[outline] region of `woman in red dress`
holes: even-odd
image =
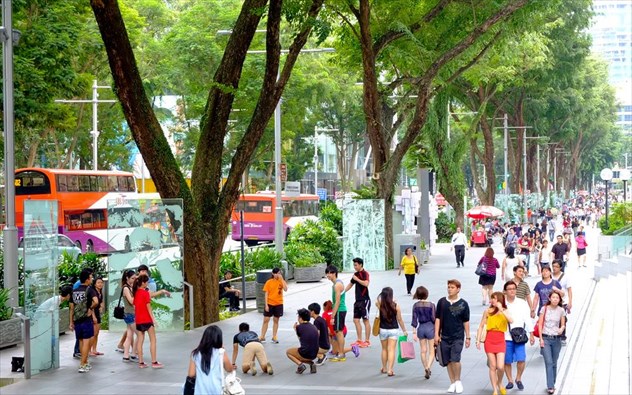
[[[488,359],[490,383],[493,388],[493,395],[506,395],[506,390],[502,385],[502,378],[504,371],[504,366],[506,346],[505,339],[505,333],[508,329],[508,324],[514,322],[511,316],[507,309],[503,292],[493,292],[491,299],[491,305],[484,313],[477,332],[476,342],[476,346],[478,350],[483,342]]]

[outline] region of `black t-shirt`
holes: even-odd
[[[254,342],[258,342],[260,341],[258,336],[255,332],[251,331],[247,331],[245,332],[241,332],[236,334],[233,339],[233,344],[237,343],[238,344],[243,347],[245,347],[247,343]]]
[[[362,285],[358,282],[352,277],[351,282],[355,287],[355,301],[364,300],[370,300],[368,287]],[[369,273],[364,269],[359,272],[354,273],[360,280],[365,281],[369,280]]]
[[[319,316],[314,320],[313,324],[319,332],[319,339],[318,343],[319,347],[325,349],[329,349],[330,347],[328,328],[327,324],[324,318]]]
[[[551,249],[551,251],[554,255],[554,259],[562,260],[564,256],[569,250],[569,248],[567,244],[562,242],[561,244],[559,243],[555,243]]]
[[[436,310],[436,319],[440,320],[440,335],[442,340],[463,340],[465,335],[464,327],[464,323],[470,321],[470,311],[468,303],[464,299],[460,299],[454,303],[450,304],[446,297],[442,297],[438,302]]]
[[[317,357],[319,346],[319,338],[318,329],[312,324],[308,322],[305,322],[300,324],[296,327],[296,331],[299,338],[300,344],[298,351],[301,356],[307,359],[314,359]]]
[[[84,285],[83,284],[73,290],[72,295],[71,303],[75,304],[74,305],[74,311],[75,313],[73,318],[75,323],[82,322],[91,319],[91,316],[88,316],[86,312],[91,306],[94,297],[99,297],[93,287]],[[78,316],[81,316],[81,318],[77,319]]]
[[[226,296],[227,292],[226,293],[226,288],[232,288],[232,284],[229,282],[221,282],[223,283],[219,284],[219,295],[220,299]]]

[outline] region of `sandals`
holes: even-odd
[[[381,368],[380,371],[381,374],[386,374],[387,372],[385,369]]]
[[[395,376],[394,372],[390,371],[392,372],[388,372],[387,376],[390,377],[391,377]]]
[[[431,377],[431,373],[430,369],[425,369],[425,379],[429,379]]]

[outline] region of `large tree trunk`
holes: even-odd
[[[184,206],[185,240],[184,264],[185,280],[194,286],[195,327],[219,320],[218,289],[218,271],[222,247],[226,237],[231,212],[238,197],[242,175],[251,159],[284,89],[301,50],[310,35],[313,23],[322,6],[322,0],[313,0],[300,31],[295,36],[285,60],[283,68],[279,73],[280,44],[279,40],[282,0],[271,0],[267,8],[266,61],[262,87],[253,116],[231,162],[231,168],[225,184],[221,183],[222,172],[221,157],[229,117],[235,93],[238,88],[245,57],[267,4],[267,0],[245,0],[212,84],[204,114],[200,123],[200,136],[192,173],[192,188],[189,189],[173,155],[145,92],[121,14],[116,0],[91,0],[91,4],[106,50],[116,92],[133,137],[144,159],[158,190],[163,198],[182,198]]]

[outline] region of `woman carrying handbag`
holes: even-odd
[[[555,394],[555,384],[557,376],[557,363],[561,348],[561,336],[564,331],[566,322],[565,309],[561,307],[562,295],[558,290],[553,290],[549,296],[549,300],[541,312],[538,322],[538,328],[540,335],[540,345],[544,359],[547,385],[547,394]]]
[[[233,367],[227,355],[219,350],[223,348],[223,338],[221,329],[215,325],[210,325],[204,332],[198,347],[192,351],[189,363],[187,381],[185,384],[185,394],[190,394],[190,388],[193,382],[194,392],[196,395],[207,394],[222,394],[224,385],[224,371],[229,373],[233,371]]]

